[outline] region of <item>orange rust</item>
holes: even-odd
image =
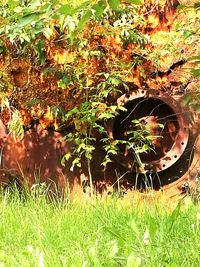
[[[46,182],[53,191],[58,189],[62,193],[66,186],[72,193],[78,190],[80,195],[82,190],[87,193],[89,184],[89,177],[87,168],[76,169],[70,172],[71,162],[66,163],[65,167],[61,166],[60,160],[64,154],[70,150],[71,144],[62,141],[62,134],[51,131],[44,130],[40,126],[36,126],[32,129],[26,131],[24,138],[21,142],[15,142],[11,135],[7,135],[5,126],[1,123],[0,132],[1,163],[0,174],[0,183],[4,186],[14,177],[18,178],[20,182],[28,184],[29,188],[34,184],[40,182]],[[191,187],[195,187],[195,178],[197,178],[198,172],[200,165],[200,137],[198,133],[192,135],[191,131],[191,143],[189,147],[189,154],[185,159],[181,159],[176,163],[172,169],[162,174],[161,181],[163,186],[155,189],[162,189],[167,197],[180,198],[185,193],[181,190],[186,181]],[[100,193],[114,191],[119,177],[124,176],[120,182],[121,190],[127,193],[135,187],[135,173],[126,173],[125,169],[118,162],[114,161],[108,165],[106,169],[101,168],[101,163],[104,157],[104,153],[100,144],[98,142],[94,144],[96,148],[91,164],[91,170],[94,183],[96,190]],[[185,166],[188,163],[187,171],[182,173],[177,171],[181,166]],[[178,175],[175,182],[171,182],[165,183],[168,178]],[[194,156],[191,155],[193,151]]]
[[[91,51],[99,48],[103,49],[105,56],[100,58],[90,58],[88,61],[88,56],[84,50],[78,51],[75,47],[67,48],[67,41],[59,41],[60,36],[57,30],[55,30],[51,40],[44,39],[45,43],[45,55],[48,65],[46,66],[35,66],[34,61],[35,53],[30,49],[30,55],[25,55],[16,59],[16,47],[7,40],[4,40],[5,45],[13,52],[6,54],[6,62],[0,61],[0,70],[7,72],[8,75],[16,88],[11,88],[12,96],[7,93],[11,101],[18,109],[26,109],[30,99],[38,99],[42,102],[41,109],[48,110],[47,106],[58,105],[68,110],[79,104],[83,94],[77,89],[79,85],[76,82],[63,88],[58,87],[59,76],[58,71],[64,71],[64,64],[70,64],[74,66],[82,65],[83,74],[88,76],[88,82],[90,86],[98,84],[102,77],[95,74],[105,72],[109,73],[115,67],[117,72],[122,70],[116,66],[121,62],[128,63],[132,61],[132,57],[135,52],[139,55],[143,53],[139,44],[135,43],[130,43],[124,48],[121,36],[121,31],[117,28],[104,26],[99,23],[94,24],[90,22],[86,28],[80,34],[84,39],[88,39],[88,47]],[[163,33],[166,39],[166,33],[170,29],[172,33],[177,31],[173,27],[176,9],[178,2],[175,0],[158,2],[155,1],[145,1],[144,6],[139,10],[144,19],[144,23],[140,26],[135,25],[135,28],[139,27],[137,30],[147,32],[153,39],[144,46],[150,53],[155,52],[159,53],[163,48],[163,37],[159,37],[159,33]],[[176,72],[177,70],[168,76],[158,77],[152,78],[148,76],[153,72],[157,72],[157,67],[152,60],[146,59],[146,55],[144,55],[143,62],[134,69],[129,64],[124,71],[124,75],[121,79],[126,82],[131,82],[139,87],[147,85],[151,88],[159,90],[162,88],[170,88],[174,80],[175,75],[183,83],[191,77],[188,73],[186,76],[185,71]],[[165,70],[169,66],[176,60],[176,56],[169,53],[158,59],[161,64],[161,70]],[[181,42],[180,47],[184,48],[188,57],[189,49]],[[45,75],[46,67],[52,68],[55,70]],[[45,122],[44,125],[54,125],[55,121],[50,120],[49,123]],[[40,116],[44,116],[44,112],[42,111]],[[7,123],[6,118],[3,122]],[[155,20],[156,25],[153,25]],[[168,42],[174,41],[173,39]]]
[[[42,66],[37,62],[35,52],[28,48],[29,54],[18,58],[17,47],[5,39],[4,43],[11,52],[6,54],[5,61],[0,55],[0,71],[6,74],[6,80],[8,88],[3,90],[3,95],[8,97],[12,107],[19,109],[20,117],[24,125],[30,127],[33,120],[38,120],[43,128],[53,127],[58,130],[60,126],[59,118],[55,118],[50,109],[51,106],[58,106],[63,108],[67,111],[82,103],[84,96],[84,90],[80,89],[80,81],[75,81],[71,84],[59,85],[60,75],[66,72],[66,64],[71,69],[67,75],[71,75],[70,71],[74,68],[82,66],[81,75],[83,79],[88,78],[88,86],[95,88],[101,82],[106,80],[101,73],[123,72],[121,80],[127,82],[131,92],[139,88],[152,89],[170,92],[173,96],[193,78],[188,68],[193,67],[192,63],[185,63],[173,69],[172,73],[168,73],[168,69],[176,62],[194,55],[199,47],[196,40],[193,47],[186,45],[183,38],[173,38],[177,34],[175,23],[185,19],[184,14],[177,16],[176,7],[178,3],[176,0],[154,1],[145,1],[144,6],[139,10],[143,20],[140,26],[136,21],[131,30],[135,29],[148,35],[149,41],[142,46],[136,42],[130,43],[124,46],[122,40],[120,29],[109,24],[104,26],[99,23],[89,23],[79,35],[80,39],[88,41],[88,45],[80,50],[73,47],[67,48],[67,41],[59,41],[60,36],[56,29],[50,41],[41,36],[35,42],[43,38],[45,42],[44,50],[46,59],[46,65]],[[15,143],[11,136],[7,136],[5,131],[1,138],[4,160],[1,172],[5,171],[14,175],[23,173],[30,185],[34,183],[34,173],[40,173],[42,180],[55,183],[62,188],[69,183],[70,187],[88,180],[87,170],[75,170],[74,174],[70,170],[70,162],[65,169],[60,165],[60,158],[72,145],[67,143],[59,143],[62,135],[52,131],[42,130],[40,126],[25,132],[25,137],[22,143]],[[95,144],[96,150],[92,164],[92,172],[99,192],[116,182],[116,172],[123,174],[125,170],[116,162],[109,164],[105,171],[100,165],[104,155],[101,146],[98,142]],[[199,150],[195,148],[194,162],[196,157],[196,165],[192,163],[184,177],[169,185],[162,185],[169,196],[181,192],[181,184],[187,177],[193,184],[199,162]],[[194,139],[199,135],[199,121],[195,119],[189,126],[191,134]],[[122,185],[126,190],[134,187],[133,174],[127,174],[127,178],[123,180]],[[7,107],[0,114],[5,126],[9,123],[10,111]],[[73,119],[71,123],[79,131],[85,131],[88,125]],[[166,48],[166,43],[176,45],[180,52],[163,52]],[[99,57],[89,57],[86,52],[96,50],[102,52],[105,56]],[[110,94],[110,99],[107,104],[114,104],[119,95]],[[168,129],[172,137],[175,131],[175,125],[169,123]],[[98,105],[97,117],[107,108],[103,105]],[[93,136],[101,138],[98,132],[92,131]],[[30,107],[30,100],[40,100]],[[154,126],[152,130],[156,131],[154,120],[149,122]],[[150,55],[158,55],[157,62]],[[126,63],[123,69],[119,67],[121,63]],[[142,63],[134,65],[138,58]],[[179,164],[185,164],[184,160]],[[158,146],[159,142],[154,140]],[[164,74],[159,76],[159,72]],[[183,175],[179,173],[179,178]],[[121,94],[125,93],[122,89]]]
[[[151,33],[151,34],[161,30],[168,31],[170,30],[173,24],[174,19],[174,15],[176,11],[176,7],[179,5],[179,1],[175,0],[166,0],[162,6],[159,2],[161,1],[156,1],[146,0],[148,1],[144,1],[144,4],[140,11],[140,12],[144,17],[145,23],[142,29],[144,33]]]

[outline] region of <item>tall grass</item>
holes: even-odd
[[[12,193],[8,191],[0,194],[0,266],[52,266],[164,266],[172,267],[187,266],[200,266],[200,207],[190,202],[186,204],[177,205],[175,208],[170,208],[170,205],[141,202],[134,200],[125,201],[124,199],[108,198],[103,201],[98,200],[86,201],[79,199],[60,201],[50,201],[42,194],[36,197],[27,194],[26,198],[21,199],[20,195],[16,191]]]

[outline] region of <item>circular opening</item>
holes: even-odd
[[[114,122],[113,133],[114,139],[125,140],[132,142],[134,148],[142,147],[141,148],[145,145],[145,147],[150,146],[144,153],[140,153],[140,158],[143,163],[148,163],[152,161],[158,160],[166,155],[166,151],[170,151],[173,145],[179,129],[179,125],[177,119],[177,117],[171,107],[163,101],[159,99],[153,98],[140,97],[129,102],[125,104],[126,112],[120,112],[118,116],[116,117]],[[120,149],[126,157],[128,156],[130,160],[134,160],[135,156],[133,151],[127,151],[127,148],[121,144]]]

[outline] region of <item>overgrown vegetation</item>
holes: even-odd
[[[0,194],[0,210],[1,214],[0,227],[0,266],[55,266],[123,266],[132,267],[147,266],[176,267],[185,266],[198,267],[200,263],[199,247],[200,243],[200,205],[194,205],[190,198],[186,198],[184,202],[177,205],[159,197],[159,205],[156,200],[149,199],[143,200],[135,195],[135,198],[126,200],[117,198],[95,199],[71,200],[67,198],[64,202],[54,201],[50,203],[42,193],[42,188],[33,187],[31,195],[27,195],[23,202],[16,190]]]
[[[199,3],[166,6],[165,1],[147,1],[143,4],[140,0],[55,1],[45,0],[2,0],[0,6],[0,88],[1,118],[18,141],[23,138],[24,130],[29,129],[35,123],[40,123],[43,128],[67,131],[65,139],[73,143],[73,149],[63,157],[62,164],[71,159],[71,171],[85,163],[89,172],[91,195],[93,195],[92,181],[90,166],[95,149],[95,142],[100,141],[106,155],[102,163],[104,169],[116,154],[120,153],[120,146],[133,153],[137,159],[136,164],[140,164],[140,154],[154,150],[152,141],[154,137],[148,129],[138,120],[133,120],[133,129],[128,129],[126,138],[122,140],[110,138],[106,124],[121,112],[126,112],[126,108],[116,103],[116,99],[122,94],[129,93],[140,88],[167,91],[171,94],[184,93],[186,104],[199,109],[199,90],[196,83],[199,78],[199,57],[198,53],[199,29],[197,22],[199,18]],[[131,198],[115,194],[88,198],[86,193],[81,200],[67,195],[61,202],[57,197],[51,201],[46,195],[48,189],[44,186],[33,185],[28,194],[14,189],[6,189],[0,192],[0,266],[107,266],[125,266],[129,267],[150,266],[172,267],[187,266],[200,266],[200,207],[189,196],[178,204],[160,197],[158,202],[155,196],[148,191],[145,200],[136,194]],[[185,92],[187,85],[193,81],[192,91]],[[175,62],[181,62],[178,67],[173,67]]]
[[[154,149],[150,141],[153,137],[143,128],[144,138],[140,139],[141,125],[130,134],[128,140],[114,140],[110,138],[105,126],[108,121],[116,116],[124,107],[116,104],[116,99],[121,95],[140,88],[170,91],[183,90],[189,82],[198,76],[198,69],[194,70],[193,63],[199,60],[198,56],[191,59],[191,55],[196,55],[198,36],[198,28],[195,23],[198,18],[199,5],[196,3],[191,6],[179,6],[179,11],[177,11],[178,2],[158,4],[155,11],[153,1],[148,1],[130,0],[124,1],[114,0],[84,1],[80,3],[59,1],[38,0],[22,1],[9,0],[3,2],[0,7],[1,20],[0,33],[1,40],[0,44],[1,60],[0,72],[1,76],[0,90],[1,108],[1,117],[18,140],[22,138],[24,128],[30,128],[33,122],[38,122],[45,128],[53,127],[57,130],[72,128],[72,133],[66,134],[66,140],[74,143],[73,149],[64,156],[62,161],[63,165],[66,160],[72,160],[71,171],[76,166],[80,167],[84,158],[89,170],[91,161],[95,148],[93,143],[101,138],[106,155],[102,163],[104,167],[112,160],[112,156],[119,153],[119,145],[123,144],[139,158],[139,154]],[[178,83],[174,83],[175,70],[171,71],[170,67],[176,61],[184,63],[178,75]],[[188,98],[187,102],[194,106],[196,102]],[[159,17],[159,12],[163,12],[163,18]],[[135,137],[137,130],[139,139]]]

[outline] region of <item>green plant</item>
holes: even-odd
[[[73,149],[65,155],[62,160],[63,165],[67,159],[72,163],[71,170],[73,171],[75,167],[81,167],[81,165],[85,161],[88,168],[92,195],[92,177],[91,177],[90,165],[96,146],[93,144],[101,139],[106,154],[102,164],[105,169],[107,164],[112,161],[112,156],[117,154],[121,145],[133,153],[141,166],[140,154],[148,152],[153,149],[151,134],[137,122],[135,124],[135,129],[128,132],[125,140],[113,140],[109,138],[105,125],[108,120],[112,119],[124,108],[116,104],[116,100],[121,94],[127,93],[134,88],[168,89],[169,80],[163,85],[163,80],[156,76],[160,67],[162,67],[163,58],[169,58],[175,54],[181,61],[186,56],[182,54],[182,46],[196,41],[196,29],[193,29],[195,16],[190,23],[179,20],[172,32],[160,31],[159,27],[164,26],[159,24],[158,31],[155,35],[148,33],[150,27],[146,10],[142,15],[141,1],[137,0],[120,1],[118,0],[81,1],[81,3],[72,1],[28,0],[28,1],[9,0],[1,3],[0,15],[1,15],[0,38],[1,61],[6,65],[1,73],[0,90],[7,94],[2,97],[2,107],[13,107],[9,109],[10,122],[8,124],[11,131],[15,133],[16,138],[22,139],[23,121],[22,121],[22,110],[32,114],[32,120],[38,119],[42,124],[43,120],[49,120],[49,123],[43,123],[43,127],[55,127],[58,130],[60,125],[65,127],[70,126],[73,133],[67,134],[65,140],[73,143]],[[20,77],[28,76],[26,84],[19,86]],[[58,129],[54,126],[56,121],[59,121]],[[193,74],[198,74],[198,70],[193,70]],[[152,22],[151,11],[150,16],[150,26]],[[40,112],[32,112],[34,108]],[[31,99],[29,99],[29,94],[31,92]],[[180,42],[180,46],[177,45]]]
[[[135,196],[132,201],[119,198],[112,198],[108,197],[102,201],[97,199],[93,201],[85,196],[80,200],[80,196],[72,200],[68,195],[64,201],[49,201],[43,193],[43,184],[40,188],[36,185],[22,202],[18,191],[14,188],[5,192],[0,191],[0,210],[1,214],[0,227],[0,261],[3,266],[28,266],[32,265],[39,266],[127,266],[161,267],[166,266],[187,266],[198,267],[200,263],[199,248],[200,208],[187,198],[179,205],[162,198],[149,201],[139,199]]]

